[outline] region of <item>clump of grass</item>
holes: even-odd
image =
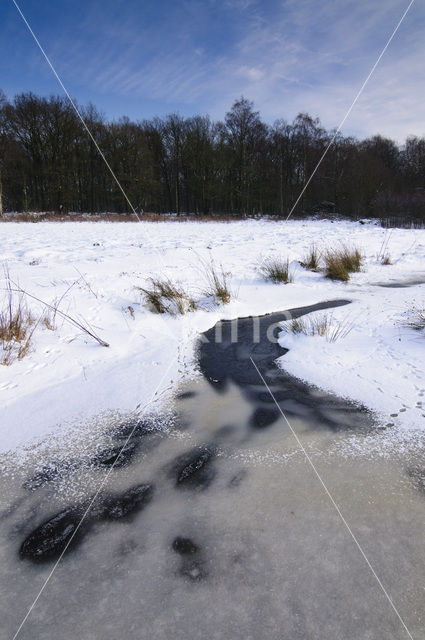
[[[18,285],[14,284],[12,291],[21,294],[26,298],[32,299],[44,306],[47,310],[51,310],[53,314],[53,326],[54,326],[56,315],[58,315],[66,321],[81,330],[85,334],[97,341],[100,346],[109,347],[109,344],[96,334],[95,330],[85,321],[82,319],[77,319],[62,311],[58,307],[65,294],[60,298],[59,302],[55,302],[51,304],[42,300],[36,296],[21,288]],[[66,290],[69,291],[73,285]],[[37,324],[42,319],[40,318]]]
[[[55,331],[56,327],[55,316],[55,314],[51,309],[47,309],[44,315],[42,316],[41,321],[45,328],[51,331]]]
[[[20,360],[27,354],[30,348],[32,335],[35,329],[34,320],[25,302],[23,294],[17,294],[13,289],[9,274],[6,270],[5,272],[6,287],[5,290],[6,295],[3,309],[0,314],[0,342],[2,349],[0,356],[0,364],[9,365],[16,359]]]
[[[341,257],[344,265],[346,269],[349,273],[355,272],[359,272],[361,270],[362,262],[362,254],[358,248],[351,248],[344,247],[341,253]]]
[[[324,253],[325,267],[325,271],[326,277],[333,280],[348,281],[350,277],[350,273],[360,271],[362,263],[362,255],[358,248],[349,248],[344,246],[339,249],[329,249]]]
[[[210,263],[203,263],[207,285],[206,290],[202,293],[209,297],[214,297],[217,303],[226,304],[230,302],[232,295],[228,282],[229,275],[231,274],[224,272],[222,265],[219,271],[212,260]]]
[[[161,314],[168,313],[172,315],[182,314],[191,311],[195,308],[195,304],[192,298],[188,296],[181,286],[173,283],[168,279],[150,278],[150,287],[146,288],[138,287],[144,296],[146,302],[153,311]]]
[[[392,263],[391,257],[389,253],[386,253],[378,257],[379,262],[383,265],[391,265]]]
[[[383,265],[391,265],[392,263],[389,251],[388,246],[391,236],[392,230],[389,234],[385,233],[379,250],[376,257],[378,262],[379,262]]]
[[[323,337],[329,342],[334,342],[345,337],[349,334],[353,327],[351,323],[344,322],[336,320],[332,315],[325,314],[320,316],[296,318],[286,322],[282,327],[285,332],[296,334],[302,334],[308,336],[318,336]]]
[[[287,284],[293,282],[294,277],[289,264],[289,259],[287,259],[276,257],[271,257],[264,260],[259,269],[260,272],[265,279],[277,283],[282,283]]]
[[[421,331],[425,329],[425,308],[415,306],[407,312],[407,316],[402,322],[403,326],[410,328],[417,331]]]
[[[133,307],[134,306],[128,305],[124,311],[129,313],[130,316],[134,321],[135,317],[135,311]]]
[[[98,336],[86,321],[72,317],[58,308],[61,301],[67,292],[58,301],[51,304],[44,301],[20,287],[17,283],[13,282],[6,267],[4,271],[6,286],[4,290],[6,294],[6,303],[0,314],[0,345],[4,354],[0,354],[0,364],[10,364],[16,359],[22,359],[29,351],[33,334],[39,323],[42,322],[46,328],[53,331],[56,327],[56,316],[58,315],[66,321],[76,327],[95,340],[103,347],[109,347],[108,343]],[[45,313],[35,321],[27,306],[27,299],[34,300],[45,308]]]
[[[57,327],[57,315],[59,312],[59,306],[64,298],[74,285],[74,282],[63,294],[59,299],[55,298],[51,305],[47,304],[42,301],[39,302],[45,305],[45,310],[44,314],[41,318],[41,321],[45,328],[51,331],[55,331]]]
[[[301,261],[301,265],[305,268],[312,271],[319,271],[320,254],[317,249],[314,243],[309,249],[303,261]]]
[[[327,278],[334,280],[344,281],[348,281],[350,277],[349,273],[338,255],[336,255],[330,251],[325,254],[325,274]]]

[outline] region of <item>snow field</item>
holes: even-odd
[[[214,325],[219,319],[261,314],[339,298],[351,299],[353,304],[331,311],[333,318],[351,326],[349,334],[333,344],[324,339],[281,332],[280,344],[291,349],[278,363],[288,371],[315,385],[360,402],[376,412],[382,424],[390,424],[413,433],[425,425],[425,335],[400,326],[403,315],[412,305],[425,306],[425,284],[402,288],[381,287],[377,284],[425,279],[425,230],[385,230],[371,222],[364,225],[343,221],[298,221],[278,222],[249,220],[227,223],[166,222],[162,223],[8,223],[0,226],[1,261],[24,290],[51,304],[63,297],[59,309],[89,324],[110,346],[106,349],[58,316],[54,332],[40,322],[35,331],[31,351],[24,359],[0,368],[0,396],[1,400],[0,451],[7,451],[67,428],[71,423],[91,419],[102,411],[135,411],[147,406],[160,410],[182,379],[195,374],[193,351],[199,333]],[[307,272],[298,263],[313,243],[320,249],[346,244],[359,247],[364,256],[364,268],[346,283],[330,282],[320,273]],[[146,285],[149,277],[164,276],[180,283],[203,307],[184,316],[155,315],[145,306],[138,287]],[[206,285],[202,263],[212,258],[215,264],[231,274],[230,283],[234,296],[227,306],[217,306],[203,296]],[[262,259],[268,256],[290,258],[295,280],[289,285],[266,283],[257,271]],[[393,264],[383,267],[376,256],[386,242]],[[41,304],[31,300],[27,301],[36,319],[45,311]]]

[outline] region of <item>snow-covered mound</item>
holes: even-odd
[[[160,408],[183,377],[194,374],[193,347],[199,334],[223,318],[260,314],[340,298],[352,299],[352,304],[333,311],[334,318],[351,325],[351,332],[332,344],[321,338],[281,333],[281,345],[291,349],[280,361],[280,366],[309,382],[361,402],[379,412],[381,421],[416,430],[424,425],[425,362],[425,335],[404,327],[398,322],[412,305],[425,306],[425,275],[425,230],[385,230],[372,223],[362,225],[353,222],[307,221],[276,222],[251,220],[228,223],[169,222],[165,223],[9,223],[0,225],[2,259],[15,283],[27,292],[89,326],[111,346],[104,348],[58,314],[53,332],[43,321],[46,308],[34,299],[27,299],[33,315],[39,320],[28,355],[8,366],[0,366],[0,395],[2,410],[0,449],[4,451],[66,428],[67,424],[90,419],[103,411],[136,411],[147,405]],[[363,271],[353,274],[348,284],[329,281],[322,274],[304,270],[299,263],[312,243],[321,248],[338,246],[342,242],[359,247],[365,257]],[[179,283],[193,300],[201,302],[196,310],[183,316],[155,315],[145,305],[139,290],[157,275]],[[218,306],[205,297],[204,264],[212,258],[230,277],[233,298],[227,306]],[[294,274],[294,282],[285,286],[264,281],[258,271],[262,259],[271,256],[289,257]],[[383,266],[376,256],[387,245],[393,264]],[[417,283],[407,287],[379,286],[412,282]]]

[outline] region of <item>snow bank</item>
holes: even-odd
[[[346,318],[355,325],[346,338],[331,344],[320,338],[281,336],[281,344],[292,350],[280,360],[280,365],[298,377],[365,404],[379,412],[383,423],[393,422],[407,428],[420,428],[425,423],[421,406],[425,386],[424,361],[425,337],[397,324],[397,319],[412,303],[425,304],[424,285],[401,288],[383,288],[376,284],[425,279],[425,230],[395,230],[388,232],[371,223],[364,225],[349,222],[311,221],[270,222],[253,220],[230,223],[49,223],[9,223],[0,225],[2,260],[22,288],[50,304],[62,298],[60,309],[90,324],[111,346],[105,349],[58,317],[56,331],[50,331],[41,323],[37,327],[31,352],[22,360],[0,368],[0,395],[2,407],[0,450],[9,450],[60,430],[73,422],[93,419],[100,412],[107,410],[129,412],[145,407],[162,407],[182,377],[194,374],[193,348],[198,335],[220,319],[265,313],[342,297],[352,299],[354,304],[334,311],[335,318]],[[143,304],[138,287],[145,286],[150,276],[164,275],[180,282],[192,297],[202,300],[205,287],[202,262],[211,258],[231,274],[231,286],[235,295],[230,304],[221,308],[212,304],[180,318],[154,315]],[[319,247],[334,246],[341,242],[357,244],[365,255],[365,271],[353,275],[348,284],[329,282],[319,273],[307,272],[297,264],[312,243]],[[262,281],[257,269],[263,256],[281,255],[292,260],[296,282],[288,285],[276,285]],[[386,240],[394,264],[383,267],[375,257]],[[43,312],[43,306],[33,301],[29,304],[38,318]]]

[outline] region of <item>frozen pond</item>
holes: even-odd
[[[116,464],[71,548],[66,553],[18,636],[24,640],[96,640],[180,640],[208,638],[220,640],[402,639],[407,634],[313,472],[251,362],[252,357],[315,464],[414,638],[425,637],[424,605],[425,546],[424,535],[425,497],[421,462],[409,453],[392,458],[347,457],[337,454],[338,446],[353,434],[377,432],[372,416],[362,409],[296,381],[275,366],[274,359],[282,353],[269,328],[287,315],[271,314],[255,321],[249,318],[224,323],[204,334],[199,353],[200,376],[180,389],[171,415],[155,421],[131,419],[114,422],[108,438],[90,458],[78,459],[12,472],[5,459],[0,524],[2,638],[12,638],[60,553],[63,543],[112,465]],[[121,459],[116,453],[137,424]],[[314,308],[291,310],[294,317]]]

